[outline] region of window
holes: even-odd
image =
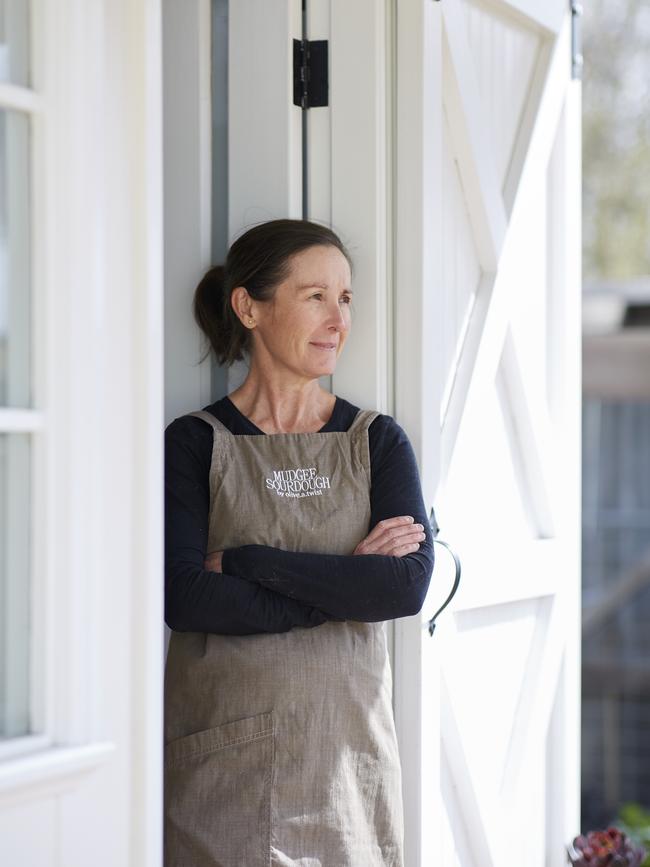
[[[40,414],[33,407],[32,371],[31,274],[31,119],[36,105],[35,94],[29,88],[29,4],[23,0],[0,0],[0,741],[25,735],[32,731],[30,691],[32,687],[30,672],[30,634],[32,506],[32,479],[33,435],[40,426]]]

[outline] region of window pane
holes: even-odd
[[[30,687],[29,664],[30,629],[30,548],[31,522],[30,435],[22,433],[0,434],[0,739],[27,734],[31,728],[29,695]]]
[[[0,110],[0,406],[27,407],[31,406],[30,323],[30,289],[29,146],[29,118],[20,112]]]
[[[0,81],[23,86],[29,86],[29,0],[0,0]]]

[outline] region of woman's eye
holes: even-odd
[[[341,297],[341,299],[344,303],[349,304],[351,303],[351,296],[347,295]]]
[[[315,293],[310,297],[315,298],[322,298],[322,293]]]

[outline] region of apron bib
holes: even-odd
[[[403,867],[403,829],[401,771],[392,708],[392,675],[387,647],[385,622],[365,623],[348,619],[280,633],[239,636],[172,631],[165,669],[164,822],[166,867]],[[207,411],[190,412],[210,424],[214,431],[210,478],[209,553],[252,543],[295,551],[349,555],[370,529],[370,465],[367,428],[378,413],[360,410],[348,431],[235,436]]]

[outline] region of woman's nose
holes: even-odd
[[[338,331],[347,330],[347,322],[343,311],[340,306],[337,304],[331,315],[331,321],[329,327]]]

